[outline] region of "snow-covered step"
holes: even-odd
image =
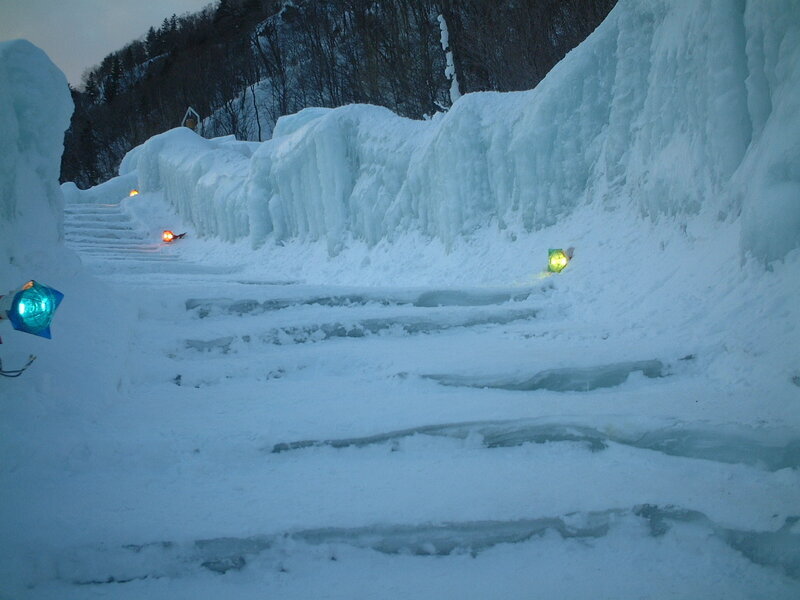
[[[99,257],[83,256],[83,262],[88,265],[98,265],[119,268],[136,267],[145,269],[149,266],[156,269],[155,265],[175,263],[173,258],[167,257],[143,257],[133,256],[111,257]]]
[[[468,555],[474,559],[485,552],[502,545],[515,544],[550,545],[547,540],[577,541],[590,546],[620,530],[640,530],[634,538],[640,547],[657,546],[671,532],[684,532],[694,529],[743,559],[774,569],[794,578],[800,578],[800,534],[793,531],[794,519],[788,519],[776,530],[757,531],[731,528],[714,521],[701,512],[674,506],[643,504],[628,508],[511,520],[494,520],[421,524],[386,524],[363,527],[337,527],[291,530],[277,534],[211,538],[188,541],[163,540],[140,544],[133,543],[118,547],[87,547],[73,549],[78,561],[61,560],[59,571],[64,579],[80,586],[99,586],[132,582],[138,580],[196,576],[197,569],[223,574],[240,571],[253,562],[277,570],[282,568],[282,557],[288,552],[314,555],[313,547],[321,547],[331,561],[348,556],[343,547],[371,550],[392,557],[442,557]]]
[[[135,250],[140,249],[146,249],[159,252],[164,250],[164,244],[155,243],[145,240],[138,240],[129,241],[116,239],[88,237],[82,240],[71,241],[67,244],[78,251],[89,250],[114,250],[127,251],[127,249]]]
[[[107,254],[109,253],[98,254],[87,252],[83,254],[82,259],[86,262],[93,262],[97,263],[105,261],[115,262],[138,261],[144,261],[167,262],[174,261],[174,258],[166,255],[162,255],[146,251],[138,252],[134,250],[130,250],[123,253]]]
[[[484,312],[475,314],[443,315],[439,318],[427,316],[403,316],[292,325],[288,325],[242,335],[208,339],[187,338],[183,341],[185,348],[202,351],[219,351],[226,353],[230,351],[231,344],[235,341],[245,343],[278,345],[311,343],[344,338],[362,338],[375,335],[408,336],[434,334],[457,328],[469,328],[499,326],[515,322],[535,319],[539,311],[533,308],[527,309],[513,309],[500,312]]]
[[[133,240],[152,241],[144,234],[131,229],[126,229],[122,231],[107,230],[97,230],[90,231],[82,229],[75,229],[65,233],[65,239],[70,242],[75,242],[99,240],[110,240],[129,241]]]
[[[151,244],[137,244],[133,243],[129,244],[94,242],[71,243],[72,248],[78,250],[82,253],[91,254],[102,254],[107,253],[112,254],[127,255],[131,253],[139,253],[160,254],[166,256],[161,245]]]
[[[107,224],[111,225],[121,223],[132,223],[132,220],[126,214],[66,214],[64,220],[66,226],[73,227],[78,227],[93,224]]]
[[[577,391],[586,392],[602,388],[614,387],[624,383],[633,373],[640,373],[645,377],[653,379],[667,376],[670,370],[660,359],[650,359],[597,365],[589,367],[574,367],[545,370],[529,375],[495,376],[491,377],[477,376],[444,375],[434,374],[424,376],[443,385],[487,389],[491,388],[515,391],[524,391],[547,390],[558,392]]]
[[[119,206],[120,205],[99,205],[93,204],[91,205],[67,205],[64,210],[65,216],[76,215],[96,215],[100,216],[105,215],[120,215],[124,214]]]
[[[108,276],[117,282],[123,282],[133,285],[157,285],[168,284],[174,287],[178,282],[193,281],[203,282],[203,277],[214,276],[222,276],[231,274],[231,269],[227,267],[210,266],[197,263],[186,263],[176,259],[147,264],[140,261],[133,262],[122,270],[116,262],[97,260],[92,267],[93,272],[99,275]]]
[[[451,306],[460,307],[496,305],[527,300],[533,294],[540,294],[541,290],[481,291],[442,290],[441,291],[410,292],[389,294],[349,293],[334,295],[315,295],[297,298],[268,299],[261,301],[251,298],[236,299],[226,298],[191,298],[186,301],[186,311],[194,311],[201,319],[209,316],[230,314],[235,315],[257,315],[265,312],[299,306],[315,306],[356,308],[367,305],[394,306],[399,305],[411,305],[417,307],[438,307]]]
[[[83,222],[77,225],[73,225],[69,228],[71,232],[82,231],[89,233],[93,233],[96,231],[107,231],[111,232],[120,231],[135,231],[135,229],[129,225],[116,221],[114,222]]]
[[[402,440],[415,436],[443,437],[461,440],[476,439],[487,449],[515,447],[525,444],[548,444],[566,442],[579,442],[592,452],[602,452],[612,443],[664,453],[668,455],[759,467],[772,471],[789,468],[800,468],[800,437],[788,430],[738,428],[679,422],[651,423],[651,427],[601,428],[594,425],[585,425],[574,419],[562,421],[539,418],[426,425],[354,438],[278,442],[272,446],[271,453],[280,453],[314,447],[355,448],[377,445],[397,446]]]

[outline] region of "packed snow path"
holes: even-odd
[[[752,430],[674,419],[675,403],[706,401],[714,394],[696,367],[692,347],[678,354],[608,327],[592,331],[570,325],[571,307],[549,277],[534,286],[505,289],[348,289],[246,279],[233,269],[212,269],[182,259],[180,246],[149,240],[116,205],[68,205],[65,236],[87,265],[139,308],[129,356],[129,380],[120,384],[129,401],[105,422],[107,453],[87,460],[91,470],[53,484],[63,494],[76,494],[81,513],[59,516],[74,523],[76,545],[54,550],[60,580],[36,590],[81,599],[91,587],[114,598],[207,597],[263,598],[450,597],[638,597],[795,598],[800,591],[800,494],[793,468],[800,466],[800,440],[783,430]]]

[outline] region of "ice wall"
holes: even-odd
[[[163,187],[167,199],[204,234],[231,239],[249,237],[254,245],[289,240],[326,240],[332,255],[354,238],[373,244],[411,230],[449,243],[484,226],[520,225],[530,232],[554,224],[580,206],[590,204],[601,210],[631,210],[650,220],[670,218],[678,225],[700,214],[724,221],[741,220],[741,248],[768,262],[800,245],[800,111],[796,110],[800,96],[800,13],[796,0],[621,0],[603,24],[557,66],[534,91],[466,94],[447,113],[425,122],[409,121],[378,107],[352,105],[333,110],[313,109],[278,120],[272,139],[247,157],[179,131],[148,141],[128,162],[127,172],[137,168],[143,186]]]
[[[752,125],[752,139],[744,160],[736,173],[731,186],[743,210],[742,227],[742,246],[769,261],[783,256],[792,249],[800,246],[800,25],[800,3],[787,0],[783,2],[748,3],[747,69],[747,102]]]
[[[168,200],[187,221],[193,224],[199,234],[219,237],[227,242],[249,236],[249,220],[243,193],[252,154],[258,143],[238,142],[231,136],[207,141],[187,128],[178,128],[152,138],[126,155],[120,166],[120,176],[129,180],[135,172],[138,177],[138,188],[141,193],[162,190]]]
[[[57,252],[62,235],[63,213],[63,199],[58,183],[64,134],[69,124],[73,106],[65,76],[49,59],[44,52],[24,39],[0,43],[0,278],[17,282],[19,271],[39,266]]]

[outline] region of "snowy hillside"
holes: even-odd
[[[0,247],[26,259],[2,277],[39,277],[67,294],[48,342],[3,329],[4,366],[35,350],[40,359],[19,379],[0,380],[0,599],[413,598],[795,599],[800,595],[800,209],[800,14],[794,1],[748,2],[622,0],[599,29],[530,93],[464,95],[449,112],[428,121],[409,121],[372,105],[306,110],[278,121],[271,141],[206,140],[183,128],[156,136],[127,155],[119,177],[85,192],[63,184],[64,212],[37,189],[54,190],[57,143],[29,146],[28,131],[57,141],[63,119],[42,123],[19,97],[54,99],[40,109],[61,116],[69,107],[45,57],[25,42],[0,47],[0,73],[26,72],[0,91],[0,124],[17,123],[5,146],[29,152],[1,176],[3,232],[14,230],[28,206],[47,223],[63,223],[65,246],[53,234],[41,238],[47,260],[38,260],[36,236],[17,236]],[[574,246],[574,257],[560,274],[545,274],[548,248]],[[171,245],[159,241],[166,228],[188,235]]]

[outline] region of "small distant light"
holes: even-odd
[[[548,249],[548,271],[557,273],[562,271],[566,267],[569,262],[570,258],[567,253],[562,249]]]
[[[139,194],[139,191],[136,189],[132,189],[129,194],[129,197],[131,197]]]

